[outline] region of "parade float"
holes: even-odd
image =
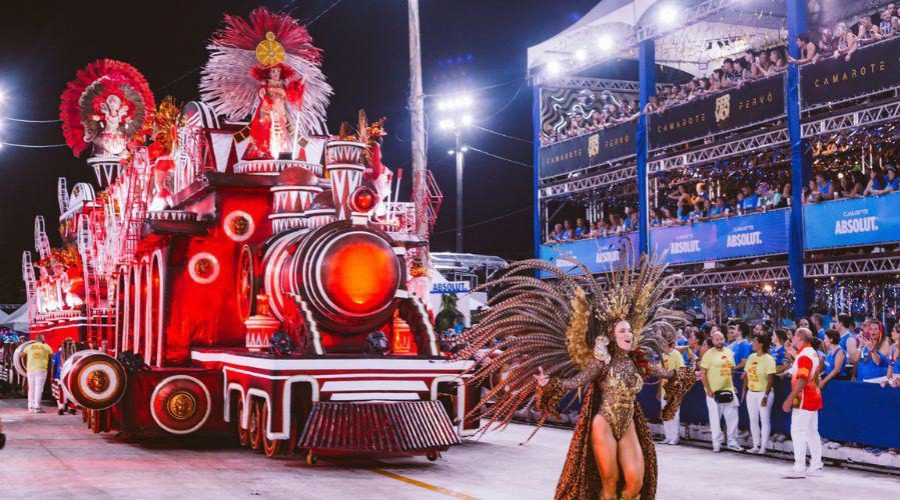
[[[311,463],[321,454],[420,454],[434,460],[476,422],[463,419],[471,402],[459,377],[470,363],[449,361],[441,351],[427,306],[427,238],[416,232],[416,213],[436,214],[439,192],[427,196],[428,211],[397,200],[392,188],[399,178],[381,162],[382,121],[369,123],[362,112],[355,127],[343,126],[338,136],[327,134],[324,113],[332,91],[320,69],[321,55],[304,27],[288,16],[257,9],[246,19],[228,16],[209,41],[210,59],[202,71],[201,100],[179,106],[169,97],[157,105],[145,79],[134,67],[122,62],[102,59],[81,69],[62,95],[61,114],[65,139],[77,157],[89,152],[87,163],[96,173],[97,185],[58,183],[62,247],[51,248],[42,216],[35,221],[36,260],[26,251],[22,262],[30,309],[32,334],[43,334],[54,350],[69,338],[91,346],[68,357],[61,371],[60,386],[67,400],[81,409],[92,431],[116,431],[134,438],[234,435],[245,446],[272,456],[303,449]]]

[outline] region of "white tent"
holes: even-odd
[[[1,309],[0,312],[0,326],[2,326],[5,322],[9,315],[3,311]]]
[[[23,332],[29,332],[29,323],[28,306],[25,304],[11,314],[0,320],[0,326],[4,326],[16,331]]]
[[[704,16],[698,12],[698,19],[678,19],[677,15],[688,16],[691,8],[698,8],[710,4],[709,0],[604,0],[571,26],[553,37],[528,49],[528,67],[531,74],[552,61],[564,67],[564,73],[572,74],[595,67],[608,57],[636,60],[635,48],[616,46],[622,43],[640,27],[656,25],[660,31],[667,32],[656,43],[656,63],[676,68],[695,75],[705,74],[712,69],[710,62],[717,62],[726,57],[737,55],[748,48],[759,48],[782,43],[786,37],[786,8],[784,2],[773,0],[732,0],[726,8]]]

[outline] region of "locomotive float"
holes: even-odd
[[[62,95],[61,114],[65,139],[77,156],[88,150],[98,186],[80,182],[69,189],[64,178],[58,184],[62,247],[51,248],[42,216],[35,220],[36,261],[25,251],[22,262],[33,334],[42,334],[55,350],[68,338],[91,346],[68,357],[59,376],[63,397],[81,410],[94,432],[114,430],[133,437],[237,435],[241,444],[271,455],[304,449],[310,462],[323,453],[424,454],[433,459],[478,423],[463,418],[473,402],[460,378],[470,363],[449,360],[441,352],[425,302],[427,237],[416,226],[433,224],[441,196],[431,178],[426,207],[397,201],[392,189],[399,180],[381,161],[382,120],[369,124],[362,113],[355,131],[345,125],[337,136],[327,134],[324,119],[331,90],[320,69],[321,56],[304,27],[288,16],[258,9],[245,19],[228,16],[209,42],[210,58],[202,72],[201,99],[180,107],[169,97],[157,106],[146,81],[134,67],[119,61],[99,60],[81,69]]]

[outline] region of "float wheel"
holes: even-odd
[[[267,439],[266,430],[269,414],[269,404],[263,401],[260,422],[260,433],[263,444],[263,450],[266,456],[271,458],[280,454],[283,448],[284,440],[277,440]]]
[[[311,466],[317,464],[318,460],[318,456],[311,450],[310,449],[306,455],[306,463]]]
[[[250,412],[248,426],[249,441],[250,447],[254,450],[260,450],[262,446],[262,436],[260,432],[261,411],[260,407],[260,403],[258,399],[254,399],[250,405]]]
[[[249,430],[242,428],[241,424],[243,419],[244,405],[242,399],[238,401],[238,406],[236,428],[238,440],[240,446],[245,448],[249,447],[250,439],[249,434]]]
[[[437,461],[441,454],[437,451],[429,451],[426,455],[427,460],[432,462]]]

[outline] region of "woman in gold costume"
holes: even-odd
[[[651,434],[636,398],[648,376],[666,379],[666,406],[661,417],[669,420],[696,379],[689,368],[666,372],[659,361],[663,356],[661,329],[682,322],[682,315],[667,308],[673,299],[672,286],[680,275],[663,276],[665,268],[658,260],[644,257],[632,267],[629,254],[624,256],[604,284],[593,279],[589,270],[579,265],[583,275],[574,276],[540,259],[513,263],[503,276],[483,286],[502,288],[491,298],[491,309],[463,339],[469,344],[457,356],[461,358],[477,355],[478,351],[499,342],[500,354],[488,364],[475,367],[468,384],[481,384],[502,367],[509,369],[506,378],[486,395],[474,410],[489,421],[482,431],[507,425],[516,411],[533,399],[545,415],[557,414],[562,397],[578,388],[583,405],[555,494],[556,499],[653,499],[656,493],[657,465]],[[534,277],[536,271],[555,281],[543,281]]]

